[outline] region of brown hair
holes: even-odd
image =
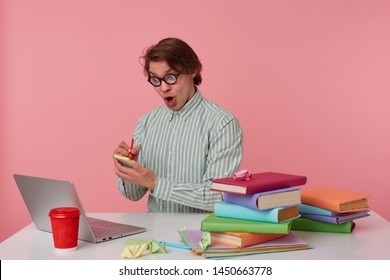
[[[195,85],[201,84],[202,80],[201,72],[202,68],[202,65],[198,57],[191,47],[185,42],[180,39],[176,38],[167,38],[160,41],[155,45],[151,46],[146,49],[145,54],[141,58],[143,61],[144,71],[146,75],[149,75],[149,65],[151,61],[166,61],[171,68],[179,73],[184,73],[188,74],[196,72],[197,74],[193,80]]]

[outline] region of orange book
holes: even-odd
[[[302,203],[314,206],[341,213],[344,212],[349,212],[361,210],[369,210],[368,200],[368,196],[369,195],[357,192],[333,187],[314,187],[301,190],[301,199]]]
[[[238,232],[210,232],[211,238],[211,242],[233,247],[240,248],[247,247],[258,244],[277,239],[283,237],[287,236],[287,234],[282,234],[260,233]]]

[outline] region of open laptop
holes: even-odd
[[[79,239],[90,242],[97,243],[146,231],[146,228],[131,225],[116,223],[104,220],[87,217],[83,208],[76,190],[72,182],[35,177],[17,174],[13,174],[14,178],[37,229],[48,232],[52,232],[50,218],[48,215],[51,209],[59,207],[66,207],[70,206],[79,208],[80,212],[79,233]]]

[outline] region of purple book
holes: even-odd
[[[235,204],[259,210],[265,210],[274,208],[279,207],[286,207],[300,204],[301,202],[300,188],[296,187],[289,187],[287,188],[283,188],[281,189],[257,193],[248,195],[244,195],[229,193],[223,193],[224,201]]]
[[[301,212],[301,217],[310,219],[320,221],[336,224],[339,224],[355,220],[356,219],[363,218],[369,216],[368,210],[362,210],[364,211],[360,211],[348,213],[342,213],[335,215],[331,216],[314,214],[302,213]]]

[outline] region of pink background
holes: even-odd
[[[146,210],[145,200],[136,203],[126,200],[117,191],[111,156],[112,151],[120,140],[129,140],[140,115],[163,103],[147,82],[138,59],[145,47],[167,36],[176,36],[185,40],[196,50],[204,65],[204,83],[200,86],[204,96],[227,108],[239,118],[244,131],[244,159],[242,167],[253,172],[270,171],[289,172],[308,176],[308,187],[328,185],[369,193],[371,208],[390,221],[389,199],[390,119],[390,1],[312,1],[248,1],[198,0],[144,1],[74,0],[70,1],[36,0],[0,0],[0,123],[1,127],[0,210],[0,242],[29,223],[31,219],[11,175],[19,173],[74,181],[87,212],[142,212]]]

